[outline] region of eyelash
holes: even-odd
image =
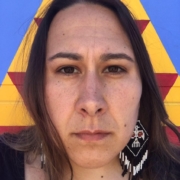
[[[78,70],[79,72],[78,68],[77,68],[73,66],[67,66],[63,67],[57,70],[58,73],[60,73],[70,76],[68,75],[78,74],[79,73]],[[113,65],[115,66],[109,66],[104,69],[104,72],[106,73],[110,73],[115,75],[119,74],[126,71],[125,70],[125,69],[119,66]],[[116,68],[117,71],[115,72],[105,72],[107,68]],[[72,71],[74,72],[66,72],[65,73],[65,68],[68,68],[66,70],[67,70],[71,71],[73,67],[73,70],[76,70],[76,72]],[[62,72],[63,69],[64,72]],[[112,70],[114,69],[110,69]]]
[[[115,66],[110,66],[106,67],[104,71],[105,73],[109,73],[107,72],[105,72],[105,70],[109,68],[113,68],[114,69],[115,67],[117,71],[115,72],[108,72],[115,75],[118,74],[125,72],[125,69],[119,66],[113,65]]]
[[[74,66],[65,66],[57,70],[58,73],[61,73],[69,76],[69,75],[72,75],[72,74],[78,74],[79,72],[78,71],[80,71],[75,67]],[[65,68],[72,68],[75,69],[77,72],[74,73],[73,71],[72,73],[65,72],[66,71],[62,72],[62,70],[65,70]],[[68,69],[67,69],[68,70]],[[70,69],[69,69],[70,70]],[[71,70],[72,70],[72,69]]]

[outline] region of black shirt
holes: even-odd
[[[0,180],[25,180],[24,165],[24,153],[16,150],[12,149],[4,144],[0,141]],[[163,169],[162,163],[159,159],[158,161],[158,157],[150,157],[150,159],[155,159],[153,160],[154,164],[152,168],[151,166],[151,170],[155,176],[151,179],[162,180],[180,180],[180,165],[175,163],[171,163],[171,167],[169,171],[170,172],[172,172],[173,176],[169,176],[169,173],[166,173]],[[147,178],[143,179],[145,180]]]
[[[24,153],[19,151],[14,150],[10,148],[4,144],[0,141],[0,180],[23,180],[25,179],[24,174]]]

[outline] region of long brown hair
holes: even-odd
[[[155,179],[159,179],[154,169],[153,171],[154,162],[153,157],[157,157],[162,162],[160,166],[173,177],[173,173],[169,172],[170,166],[170,162],[173,161],[179,163],[179,159],[176,155],[174,148],[169,142],[164,129],[165,125],[171,128],[180,140],[180,136],[176,128],[169,119],[167,114],[160,94],[158,88],[149,56],[138,28],[131,14],[125,5],[118,0],[54,0],[51,5],[47,9],[45,15],[39,27],[34,40],[32,46],[24,83],[24,101],[30,115],[35,122],[35,126],[28,129],[28,130],[21,132],[21,137],[26,135],[26,144],[21,143],[21,150],[28,151],[32,150],[37,154],[41,142],[43,145],[43,150],[47,158],[47,171],[51,180],[63,179],[64,174],[64,164],[69,165],[73,178],[73,171],[61,139],[47,112],[47,111],[44,99],[44,93],[45,61],[47,36],[49,28],[54,17],[58,12],[76,3],[92,3],[100,5],[110,9],[116,14],[131,43],[133,50],[139,69],[143,87],[140,105],[139,118],[149,135],[149,142],[148,149],[152,158],[149,158],[147,167],[142,174],[142,178],[148,180]]]

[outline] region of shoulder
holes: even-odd
[[[0,173],[0,179],[3,180],[23,180],[24,178],[24,153],[19,151],[17,151],[5,144],[2,140],[3,139],[1,135],[0,138]]]

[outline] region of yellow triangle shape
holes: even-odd
[[[20,95],[17,89],[12,82],[8,74],[7,73],[4,79],[3,83],[0,88],[0,103],[5,102],[21,101],[22,100]]]
[[[21,102],[9,102],[11,101],[3,102],[1,100],[0,105],[0,111],[1,117],[0,126],[26,126],[33,125],[33,121],[30,118],[25,108],[23,103]]]
[[[27,114],[27,112],[22,101],[22,99],[17,89],[12,82],[7,73],[2,84],[2,85],[0,88],[0,111],[1,117],[0,126],[25,126],[32,125],[33,123],[33,122]]]

